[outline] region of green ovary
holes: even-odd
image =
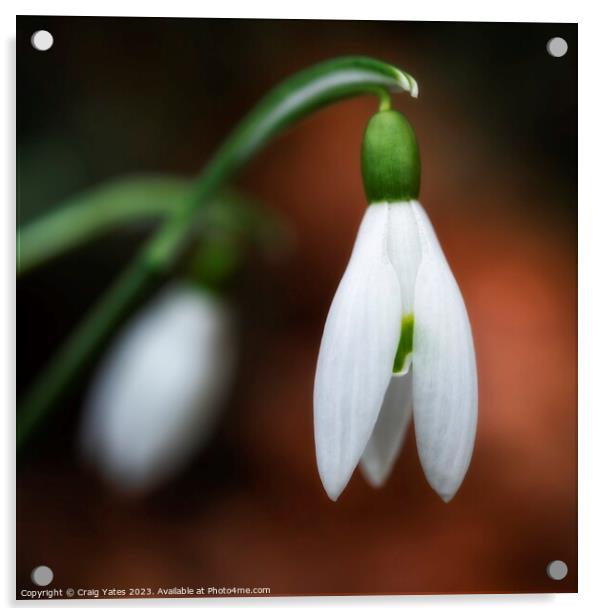
[[[414,316],[411,313],[403,316],[401,322],[401,334],[393,366],[393,373],[400,373],[403,369],[408,355],[412,352],[413,346]]]

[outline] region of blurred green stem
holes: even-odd
[[[182,206],[190,192],[193,182],[189,179],[165,175],[142,175],[108,182],[77,196],[66,203],[17,230],[17,275],[22,276],[42,266],[51,260],[110,231],[131,223],[154,220],[164,220]],[[275,244],[284,232],[284,225],[273,214],[245,196],[231,189],[221,189],[204,209],[202,220],[195,219],[196,226],[239,236],[255,243]]]
[[[343,57],[324,62],[293,75],[271,91],[242,121],[226,140],[202,173],[194,182],[182,205],[160,228],[145,246],[106,296],[85,318],[38,379],[24,400],[17,417],[17,446],[21,447],[58,399],[65,388],[82,370],[134,303],[171,269],[191,238],[197,213],[236,172],[276,134],[316,110],[345,98],[358,95],[373,94],[379,97],[382,106],[389,106],[389,91],[406,90],[416,97],[418,88],[412,76],[390,65],[370,58],[358,57]]]
[[[51,259],[88,241],[122,224],[142,219],[162,218],[171,214],[183,201],[190,188],[192,181],[168,176],[139,176],[116,181],[91,190],[75,198],[44,216],[18,229],[17,236],[17,273],[22,276]]]

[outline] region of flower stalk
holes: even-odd
[[[413,96],[417,96],[417,84],[410,75],[386,63],[363,57],[345,57],[323,62],[298,73],[283,82],[262,99],[231,134],[192,185],[182,203],[143,247],[115,284],[84,319],[43,372],[21,405],[17,418],[17,447],[22,446],[58,400],[65,389],[84,369],[103,345],[115,327],[141,298],[156,286],[175,266],[179,258],[194,238],[196,218],[221,187],[226,183],[273,137],[291,125],[321,108],[352,96],[371,94],[379,97],[382,110],[390,106],[390,91],[407,91]]]

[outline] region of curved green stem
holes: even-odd
[[[73,378],[78,374],[108,337],[111,331],[136,300],[173,266],[178,256],[186,247],[192,231],[197,211],[208,202],[218,189],[234,175],[269,139],[295,122],[320,108],[345,98],[367,94],[376,94],[383,102],[383,91],[407,90],[413,96],[417,96],[417,84],[411,76],[386,63],[364,57],[348,57],[326,61],[294,75],[275,88],[247,115],[221,147],[197,180],[176,213],[166,221],[145,246],[116,285],[75,331],[46,370],[42,374],[24,401],[17,418],[17,440],[21,446]]]
[[[175,217],[170,220],[146,248],[147,259],[153,266],[165,270],[180,252],[185,229],[199,204],[206,202],[225,180],[229,179],[274,136],[300,119],[325,106],[353,96],[371,94],[379,97],[381,104],[387,106],[390,100],[389,91],[407,91],[415,98],[418,94],[418,85],[411,75],[380,61],[364,57],[345,57],[326,61],[294,75],[278,86],[259,102],[231,134],[211,160],[193,187],[190,200]]]

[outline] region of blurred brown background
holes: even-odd
[[[576,141],[576,25],[121,19],[18,17],[18,88],[19,222],[25,222],[78,191],[107,179],[138,170],[195,174],[238,119],[270,87],[297,69],[336,55],[365,54],[389,61],[413,73],[422,88],[418,100],[397,96],[394,103],[414,123],[423,155],[422,202],[432,219],[464,295],[473,326],[479,368],[480,412],[475,454],[463,487],[446,506],[425,483],[411,432],[386,488],[374,492],[357,473],[337,503],[330,502],[321,486],[314,458],[312,399],[314,369],[325,315],[347,260],[364,207],[358,153],[364,126],[377,104],[368,97],[341,103],[308,119],[271,144],[246,170],[237,185],[288,219],[296,237],[292,255],[273,264],[255,259],[238,287],[243,352],[237,384],[213,441],[182,476],[155,494],[138,501],[120,496],[79,465],[73,443],[85,382],[75,390],[17,466],[17,586],[30,587],[31,568],[45,563],[55,570],[54,586],[268,586],[274,594],[341,594],[577,591]],[[18,282],[18,393],[22,393],[59,343],[150,232],[140,227],[101,240]],[[55,37],[53,50],[41,54],[30,47],[29,36],[42,27]],[[568,55],[559,59],[549,57],[544,46],[553,35],[568,40]],[[556,583],[546,577],[546,564],[556,558],[568,563],[569,575]]]

